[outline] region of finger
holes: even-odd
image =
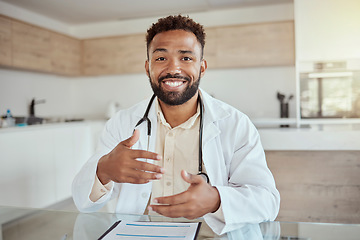
[[[154,203],[169,205],[176,205],[186,203],[189,199],[188,192],[186,191],[181,193],[169,196],[155,198],[153,201],[154,201]]]
[[[135,129],[132,136],[125,140],[121,142],[121,144],[129,148],[131,148],[138,140],[140,136],[140,134],[139,130]]]
[[[191,219],[196,217],[192,215],[196,210],[194,207],[189,204],[181,204],[177,205],[150,205],[150,210],[154,211],[161,215],[168,217],[174,218],[183,217],[189,218]]]
[[[200,175],[194,175],[185,171],[186,170],[182,170],[181,173],[181,175],[184,181],[188,182],[186,183],[195,184],[199,184],[205,181]]]
[[[156,173],[162,173],[162,175],[165,171],[162,167],[157,165],[141,161],[134,161],[132,166],[134,167],[132,168],[142,171]]]
[[[147,183],[152,180],[157,180],[162,178],[162,174],[157,173],[149,173],[133,169],[129,169],[126,175],[120,175],[122,176],[118,178],[114,181],[119,182],[135,183],[138,184]]]
[[[131,149],[130,152],[130,157],[134,159],[142,158],[143,159],[161,160],[162,159],[161,155],[160,155],[156,153],[151,152],[144,150],[135,150]]]
[[[161,179],[163,174],[161,173],[152,173],[139,170],[135,169],[130,169],[128,175],[130,177],[138,179],[149,180],[154,180]]]

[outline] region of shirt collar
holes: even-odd
[[[197,107],[197,112],[191,117],[186,121],[178,126],[174,128],[190,129],[195,123],[200,114],[200,108],[199,103]],[[158,99],[156,99],[155,104],[158,121],[169,129],[173,129],[172,128],[168,122],[166,120],[161,109]]]

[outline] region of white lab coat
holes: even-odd
[[[256,223],[274,220],[278,214],[280,202],[280,195],[276,188],[273,176],[267,166],[264,151],[261,144],[258,132],[247,116],[229,105],[211,97],[205,91],[201,90],[202,98],[204,104],[203,127],[203,162],[211,183],[219,191],[225,224],[211,213],[205,215],[204,219],[216,234],[221,234],[239,227],[242,223]],[[108,121],[102,134],[97,152],[88,161],[74,179],[72,190],[74,202],[79,210],[83,212],[93,212],[99,210],[111,199],[117,198],[115,212],[127,214],[143,214],[148,202],[152,188],[152,183],[142,184],[115,183],[108,193],[94,203],[89,198],[95,178],[98,160],[113,149],[117,144],[131,136],[135,126],[144,113],[148,103],[148,99],[126,110],[121,110],[112,118]],[[157,126],[157,119],[155,111],[155,104],[152,104],[149,114],[152,126],[149,147],[150,152],[155,150]],[[148,140],[146,122],[137,127],[140,131],[140,140],[132,147],[136,149],[146,149]]]

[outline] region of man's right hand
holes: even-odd
[[[102,184],[104,185],[111,181],[122,183],[129,183],[142,184],[147,183],[151,180],[161,179],[164,170],[160,166],[153,164],[137,160],[141,158],[144,159],[160,160],[161,156],[155,153],[143,150],[135,150],[130,148],[138,141],[140,134],[136,129],[131,137],[119,143],[109,154],[105,155],[99,160],[97,170],[97,175]]]

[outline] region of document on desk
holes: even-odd
[[[202,222],[181,223],[173,222],[140,222],[118,221],[111,226],[99,239],[100,240],[130,239],[135,240],[156,239],[179,240],[192,240],[196,239],[199,230]]]

